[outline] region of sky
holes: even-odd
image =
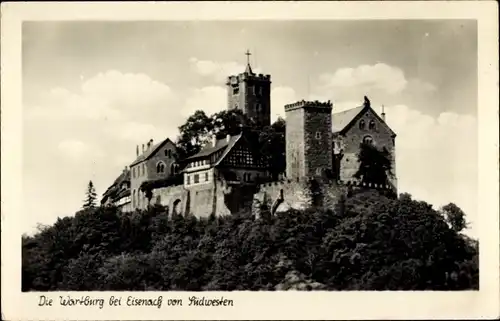
[[[471,20],[392,20],[296,21],[79,22],[24,22],[22,35],[23,101],[23,168],[24,230],[31,233],[38,223],[51,224],[59,217],[73,215],[81,207],[89,180],[93,181],[99,196],[135,157],[136,146],[152,140],[175,139],[180,125],[196,110],[201,109],[210,114],[227,108],[225,78],[243,71],[247,58],[244,54],[247,49],[251,52],[250,60],[254,71],[272,75],[271,118],[284,117],[284,105],[302,99],[332,100],[335,112],[359,106],[366,94],[378,113],[384,104],[388,124],[396,133],[396,171],[399,191],[433,204],[435,209],[452,201],[464,210],[472,227],[468,233],[476,237],[477,195],[477,24]]]

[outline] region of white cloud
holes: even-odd
[[[287,104],[293,103],[299,100],[295,91],[295,90],[289,87],[274,87],[271,92],[271,121],[274,121],[280,116],[285,119],[285,115],[284,106]]]
[[[242,64],[235,62],[219,62],[207,60],[201,60],[197,58],[193,57],[189,59],[192,70],[202,76],[207,77],[211,77],[218,83],[224,82],[227,77],[231,75],[235,75],[241,73],[245,70],[246,66]],[[251,69],[256,73],[261,73],[261,68],[257,67]]]
[[[424,200],[432,204],[437,208],[450,202],[454,202],[468,214],[467,219],[473,223],[471,234],[477,236],[476,222],[477,214],[477,129],[476,119],[468,115],[461,115],[449,112],[440,114],[436,119],[404,105],[386,107],[387,122],[397,134],[396,143],[396,168],[400,192],[408,192],[418,199]]]
[[[379,63],[374,65],[362,65],[355,68],[340,68],[332,74],[330,73],[325,73],[319,76],[321,85],[327,88],[333,88],[337,89],[341,88],[345,88],[349,89],[354,88],[365,90],[380,90],[392,94],[401,92],[407,86],[407,81],[402,70],[396,67],[393,67],[383,63]]]
[[[227,92],[226,88],[218,86],[208,86],[206,87],[198,88],[194,88],[189,91],[184,107],[179,112],[186,118],[193,114],[197,110],[203,110],[209,116],[212,114],[226,109],[227,103]]]

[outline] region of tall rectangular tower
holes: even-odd
[[[307,101],[302,100],[285,106],[286,118],[286,174],[288,178],[294,179],[298,178],[320,176],[327,170],[332,171],[332,106],[331,102]]]
[[[244,73],[228,77],[227,83],[228,99],[228,109],[239,109],[257,124],[262,127],[270,125],[270,109],[271,79],[270,75],[257,74],[253,73],[249,63]]]

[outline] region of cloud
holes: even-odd
[[[395,105],[386,108],[387,122],[397,134],[396,143],[396,170],[400,192],[408,192],[418,199],[424,200],[439,207],[453,201],[467,213],[467,219],[472,222],[473,229],[470,233],[477,236],[477,205],[477,136],[477,121],[474,117],[450,112],[442,113],[436,118],[424,114],[405,105]]]
[[[272,89],[271,94],[271,121],[274,121],[280,116],[285,119],[285,113],[284,106],[287,104],[293,103],[299,100],[295,91],[295,90],[289,87],[281,86],[283,87],[276,87]]]
[[[193,88],[188,92],[188,96],[186,100],[183,109],[178,111],[184,116],[188,117],[193,114],[197,110],[203,110],[209,116],[212,114],[226,109],[227,103],[227,92],[226,88],[218,86],[206,86],[208,87],[197,88]]]
[[[383,63],[379,63],[374,65],[361,65],[355,68],[341,68],[332,73],[325,73],[319,76],[320,85],[328,89],[349,89],[356,88],[359,90],[371,91],[372,90],[378,90],[393,94],[401,92],[407,86],[407,81],[403,72],[400,68],[394,67]]]
[[[245,70],[246,66],[242,64],[235,62],[219,62],[207,60],[201,60],[197,58],[193,57],[189,59],[189,62],[192,70],[198,74],[205,77],[210,77],[218,83],[224,82],[229,75],[235,75],[241,73]],[[251,69],[256,73],[262,73],[261,68],[257,67]]]
[[[43,223],[52,223],[45,218],[55,219],[57,215],[71,215],[79,208],[86,184],[90,179],[94,181],[98,194],[102,193],[121,171],[125,165],[130,164],[135,158],[135,146],[146,142],[151,138],[158,141],[167,137],[175,138],[177,127],[183,120],[181,100],[168,85],[158,82],[143,74],[122,73],[117,71],[107,71],[86,79],[76,91],[65,88],[53,88],[41,96],[36,105],[26,105],[23,112],[24,122],[23,148],[24,158],[24,190],[28,193],[39,188],[40,182],[46,182],[44,189],[45,204],[43,208],[53,213],[40,214]],[[60,198],[64,194],[64,203]]]

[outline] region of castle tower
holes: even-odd
[[[332,105],[330,102],[308,101],[303,100],[292,104],[285,105],[286,119],[286,173],[288,178],[292,179],[322,175],[323,171],[332,169],[332,114]]]
[[[254,120],[259,126],[266,126],[270,125],[270,102],[271,82],[270,75],[256,74],[253,71],[250,65],[249,59],[247,58],[247,65],[245,71],[237,75],[229,76],[227,80],[228,102],[228,109],[239,109],[250,118]],[[246,55],[249,57],[251,54],[247,51]]]

